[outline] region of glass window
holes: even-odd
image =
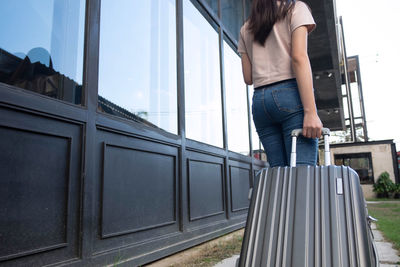
[[[254,1],[250,0],[245,0],[245,20],[247,20],[250,15],[251,11],[252,2]]]
[[[243,79],[241,65],[241,60],[240,58],[226,41],[224,41],[224,74],[226,97],[227,128],[228,142],[228,149],[248,156],[250,151],[249,146],[248,113],[247,98],[246,85]]]
[[[215,13],[217,16],[218,14],[218,0],[205,0],[205,1],[211,8]]]
[[[357,153],[353,154],[337,154],[334,156],[335,160],[335,165],[342,165],[349,166],[356,171],[359,176],[361,185],[362,184],[373,184],[374,182],[373,174],[372,163],[371,153]]]
[[[189,0],[183,0],[184,24],[184,62],[185,70],[184,74],[185,82],[186,136],[191,139],[222,147],[223,143],[222,114],[220,72],[219,37],[217,32],[192,4]]]
[[[235,39],[236,41],[239,35],[240,29],[243,23],[243,11],[242,0],[221,0],[222,21],[224,25],[232,35]]]
[[[77,104],[82,104],[82,84],[84,31],[85,11],[85,0],[62,1],[48,0],[37,1],[33,0],[0,1],[0,82],[12,85],[55,98]]]
[[[177,102],[176,45],[176,23],[175,0],[160,0],[142,1],[120,0],[117,5],[114,0],[101,0],[99,75],[99,96],[98,107],[100,111],[128,119],[154,127],[158,127],[172,133],[177,133]]]

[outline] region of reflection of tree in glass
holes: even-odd
[[[138,111],[140,112],[136,112],[136,115],[144,119],[148,120],[148,112],[146,111]]]
[[[49,52],[45,49],[41,47],[37,47],[32,49],[28,52],[27,56],[32,64],[38,62],[50,68],[53,68],[53,64]]]

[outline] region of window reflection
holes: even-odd
[[[13,0],[13,1],[0,1],[0,82],[12,85],[73,103],[80,104],[82,95],[83,47],[85,0],[56,1],[52,0]]]
[[[251,8],[253,0],[245,0],[245,20],[247,20],[251,12]]]
[[[243,80],[241,66],[241,62],[240,58],[226,41],[224,41],[224,75],[226,95],[227,128],[228,138],[228,149],[245,155],[249,155],[249,141],[248,118],[248,113],[247,98],[246,85]]]
[[[218,15],[218,0],[205,0],[205,1],[211,8],[215,13],[216,14]]]
[[[177,133],[177,91],[176,68],[176,23],[175,0],[153,0],[143,1],[121,0],[117,3],[112,0],[101,0],[100,50],[99,69],[99,110],[114,115],[139,122],[154,127],[158,127],[173,133]]]
[[[186,136],[191,139],[222,147],[223,143],[221,93],[219,55],[219,40],[217,32],[200,13],[189,0],[183,0],[184,24],[184,50],[185,82]]]
[[[222,21],[225,27],[229,30],[233,37],[237,40],[240,30],[241,25],[242,27],[243,21],[243,11],[242,0],[221,0]]]

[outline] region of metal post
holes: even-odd
[[[363,94],[361,78],[359,60],[359,55],[355,56],[357,65],[357,69],[356,71],[359,96],[361,111],[361,115],[363,122],[363,127],[364,141],[366,142],[368,141],[368,137],[366,120],[365,109],[364,105]]]
[[[352,100],[350,83],[349,78],[348,68],[347,55],[345,44],[344,36],[343,23],[342,18],[340,15],[339,21],[341,28],[340,35],[341,33],[341,45],[343,53],[343,61],[344,71],[346,90],[348,107],[349,111],[350,126],[351,138],[352,142],[356,142],[356,135],[354,123],[353,101]]]

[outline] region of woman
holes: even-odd
[[[307,52],[307,36],[315,27],[315,23],[309,8],[304,2],[292,0],[253,0],[252,8],[249,20],[241,27],[238,49],[242,59],[242,69],[245,82],[249,85],[254,84],[254,90],[252,110],[254,123],[261,142],[265,148],[270,166],[287,166],[290,161],[291,143],[291,130],[298,128],[303,128],[303,136],[299,137],[297,144],[297,165],[316,165],[318,139],[321,135],[322,125],[317,113],[313,91],[313,85],[311,68]]]

